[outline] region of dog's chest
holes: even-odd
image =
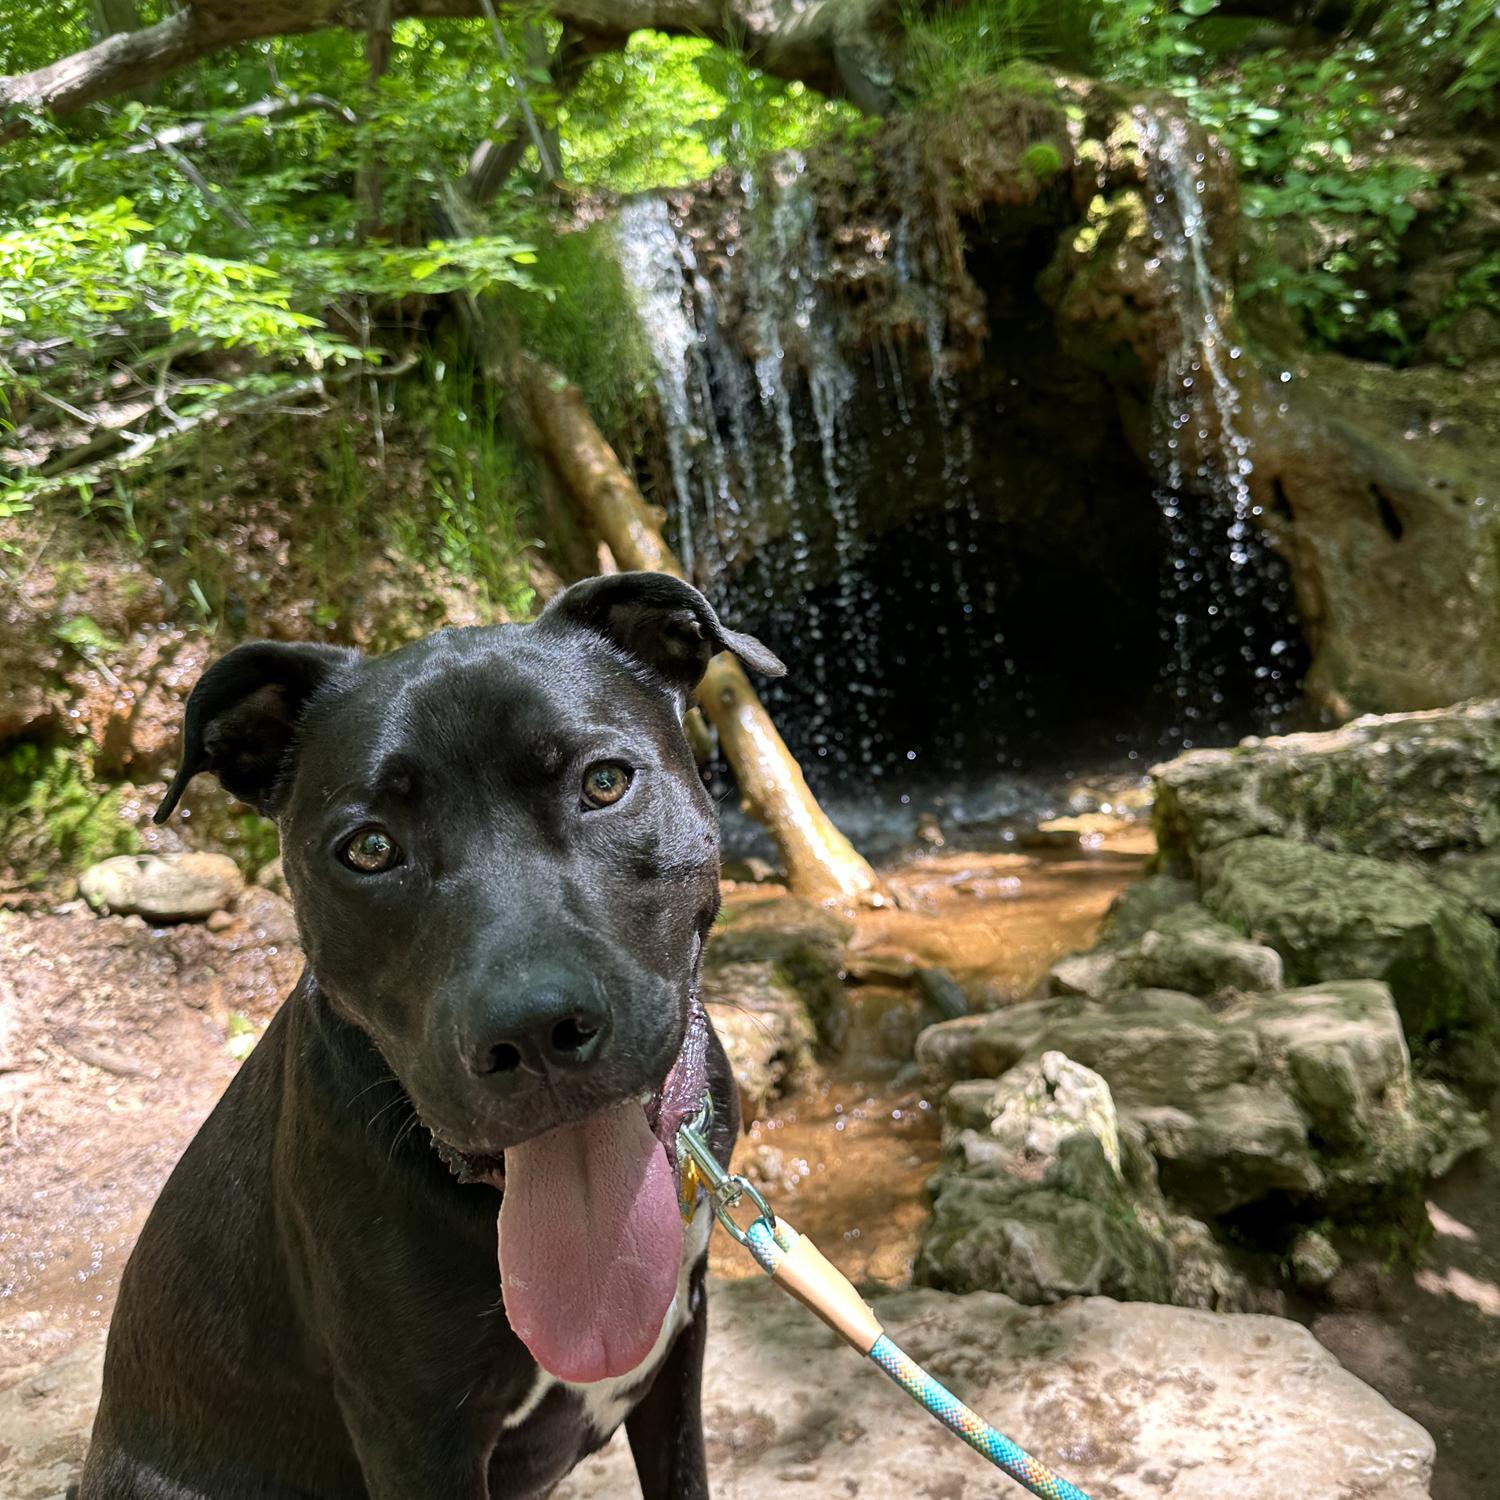
[[[623,1422],[652,1379],[679,1334],[693,1315],[691,1279],[693,1269],[705,1252],[713,1222],[712,1213],[706,1202],[700,1204],[684,1235],[683,1255],[676,1292],[654,1347],[638,1367],[622,1375],[584,1385],[559,1381],[538,1367],[533,1383],[520,1404],[502,1419],[502,1431],[513,1431],[527,1422],[559,1387],[578,1403],[583,1418],[600,1441],[608,1438]]]

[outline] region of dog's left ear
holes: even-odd
[[[705,596],[686,582],[666,574],[640,571],[619,573],[585,580],[566,589],[550,603],[538,622],[539,629],[583,628],[605,638],[670,686],[684,700],[702,678],[712,655],[729,650],[747,667],[767,677],[785,676],[785,665],[754,637],[725,628]]]
[[[152,821],[160,825],[168,819],[192,778],[204,770],[214,774],[227,791],[269,817],[273,813],[293,743],[297,722],[312,697],[336,676],[352,667],[360,655],[353,649],[318,643],[253,642],[236,648],[213,664],[195,685],[187,703],[180,767]]]

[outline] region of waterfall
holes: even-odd
[[[747,173],[741,184],[743,228],[733,251],[740,261],[739,340],[726,336],[719,306],[724,288],[699,270],[690,235],[674,224],[667,203],[651,196],[626,203],[618,219],[620,262],[654,355],[672,481],[672,535],[687,572],[728,613],[744,610],[735,582],[765,532],[775,529],[789,540],[789,570],[776,578],[774,591],[801,602],[796,625],[799,666],[815,686],[806,736],[812,755],[868,760],[875,751],[871,697],[879,651],[880,606],[860,568],[863,543],[859,494],[844,476],[845,416],[857,382],[839,347],[839,311],[821,285],[823,259],[803,157],[793,152],[771,159],[761,176]],[[814,555],[830,525],[835,587],[831,597],[812,587],[824,561]],[[857,621],[853,638],[838,622]]]
[[[918,149],[893,151],[855,206],[841,177],[822,178],[794,151],[686,194],[635,198],[618,212],[619,260],[654,355],[662,441],[642,477],[669,515],[669,536],[690,575],[733,625],[763,635],[794,667],[787,680],[765,686],[766,702],[821,797],[869,796],[883,778],[900,800],[954,807],[965,785],[993,806],[1020,769],[1056,769],[1076,757],[1147,757],[1161,747],[1269,727],[1296,686],[1281,663],[1288,605],[1256,520],[1232,346],[1204,208],[1205,172],[1182,122],[1143,114],[1139,122],[1172,344],[1164,353],[1149,466],[1127,440],[1111,386],[1063,345],[1051,305],[1034,291],[1072,211],[1067,199],[967,225],[961,287]]]
[[[1169,683],[1181,718],[1175,733],[1186,744],[1215,732],[1229,697],[1229,679],[1249,677],[1260,715],[1271,725],[1289,708],[1296,689],[1280,659],[1288,652],[1289,593],[1259,528],[1249,481],[1254,462],[1240,420],[1241,403],[1233,369],[1242,356],[1223,325],[1227,294],[1210,266],[1211,231],[1202,201],[1207,187],[1204,158],[1182,118],[1141,109],[1135,118],[1147,169],[1147,219],[1160,251],[1156,265],[1173,303],[1173,336],[1163,358],[1152,414],[1151,466],[1158,483],[1156,499],[1169,540],[1164,596],[1163,637],[1170,643]]]

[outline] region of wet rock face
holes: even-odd
[[[1295,361],[1286,383],[1274,367],[1246,380],[1245,425],[1256,458],[1251,487],[1271,538],[1290,563],[1313,660],[1304,686],[1311,705],[1338,721],[1359,713],[1426,709],[1500,692],[1500,510],[1493,504],[1493,482],[1500,456],[1500,365],[1493,359],[1461,371],[1434,366],[1403,370],[1327,355]]]
[[[1096,1000],[1067,994],[928,1028],[918,1040],[917,1058],[929,1083],[946,1084],[944,1168],[918,1274],[935,1285],[969,1288],[987,1286],[1030,1301],[1109,1287],[1112,1295],[1158,1297],[1165,1272],[1171,1300],[1231,1307],[1242,1293],[1202,1223],[1172,1218],[1177,1209],[1210,1221],[1258,1214],[1272,1231],[1287,1219],[1414,1224],[1423,1184],[1487,1139],[1480,1118],[1444,1085],[1413,1076],[1400,1016],[1388,985],[1361,979],[1267,994],[1239,994],[1216,1009],[1190,995],[1158,990],[1102,992]],[[1031,1098],[1041,1078],[1076,1069],[1106,1086],[1109,1104],[1092,1125],[1053,1099],[1049,1130],[1076,1134],[1071,1163],[1116,1160],[1115,1172],[1061,1173],[1043,1152],[1032,1160],[1005,1145],[1013,1095]],[[1197,1282],[1183,1270],[1189,1250],[1201,1271]]]
[[[1051,969],[1052,988],[1059,993],[1076,993],[1094,997],[1129,989],[1157,989],[1209,996],[1231,991],[1265,991],[1280,988],[1283,978],[1282,958],[1273,948],[1247,939],[1194,903],[1163,914],[1132,941],[1105,945],[1092,953],[1065,957]]]
[[[821,1050],[838,1048],[848,1027],[848,1003],[843,981],[845,946],[853,926],[837,914],[789,896],[728,907],[705,948],[701,988],[707,1011],[729,1055],[747,1120],[757,1117],[807,1071]]]
[[[874,1304],[892,1339],[1000,1429],[1091,1494],[1123,1500],[1223,1500],[1226,1474],[1233,1474],[1235,1500],[1284,1500],[1290,1476],[1306,1495],[1382,1500],[1426,1500],[1433,1464],[1433,1439],[1342,1368],[1303,1329],[1282,1320],[1086,1298],[1049,1308],[1022,1308],[995,1293],[958,1296],[923,1289],[879,1297]],[[802,1308],[760,1281],[713,1287],[704,1402],[711,1479],[717,1493],[764,1497],[793,1490],[815,1495],[970,1497],[1005,1488],[996,1473],[855,1357]],[[626,1444],[619,1438],[558,1487],[557,1500],[612,1500],[635,1491]]]

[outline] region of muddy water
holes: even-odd
[[[1084,829],[1077,844],[1066,830],[1056,836],[1062,847],[1004,853],[940,852],[912,860],[886,874],[895,904],[859,913],[849,949],[852,1017],[848,1044],[842,1055],[748,1127],[735,1166],[759,1185],[773,1206],[859,1284],[907,1286],[928,1208],[926,1183],[938,1164],[937,1104],[913,1082],[907,1060],[921,1019],[909,980],[914,968],[942,968],[959,981],[974,1009],[1010,1003],[1034,990],[1058,955],[1089,944],[1108,905],[1137,875],[1152,845],[1147,830],[1123,825]],[[714,1237],[710,1267],[726,1277],[758,1274],[745,1252],[725,1235]]]

